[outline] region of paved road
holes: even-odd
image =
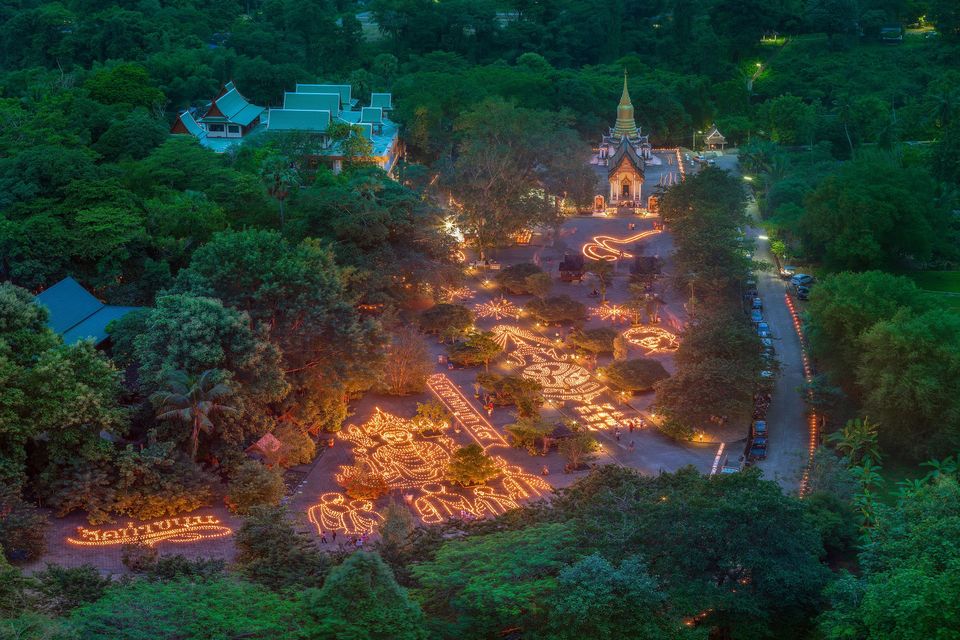
[[[807,444],[809,439],[806,407],[800,390],[804,382],[802,355],[801,347],[786,300],[787,283],[778,277],[776,272],[760,272],[757,277],[757,287],[764,304],[764,318],[770,325],[781,370],[776,384],[767,418],[769,434],[768,457],[759,464],[767,478],[777,480],[786,490],[798,490],[803,469],[807,463]],[[748,232],[754,237],[756,244],[755,259],[773,263],[773,258],[769,251],[769,242],[760,229],[750,228]],[[758,220],[756,204],[751,198],[748,211]]]

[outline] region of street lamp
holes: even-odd
[[[698,134],[703,134],[703,130],[695,130],[693,134],[693,151],[696,151],[696,138]]]

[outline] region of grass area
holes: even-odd
[[[960,293],[960,271],[924,271],[906,274],[915,281],[920,288],[931,291],[935,291],[956,293]]]

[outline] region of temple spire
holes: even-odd
[[[624,78],[623,89],[619,104],[621,106],[631,106],[632,108],[632,103],[630,97],[628,89],[627,71],[628,70],[624,69]]]
[[[617,110],[617,117],[614,128],[611,133],[616,139],[623,138],[633,139],[639,137],[639,132],[636,125],[634,117],[634,108],[631,101],[628,89],[627,71],[624,68],[624,83],[622,95]]]

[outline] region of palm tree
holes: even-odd
[[[285,201],[291,189],[298,187],[301,183],[300,176],[293,164],[285,157],[276,154],[265,157],[260,169],[260,177],[269,195],[278,201],[279,205],[282,229],[285,223]]]
[[[210,432],[213,427],[211,416],[215,414],[235,415],[239,410],[223,401],[233,394],[233,389],[229,384],[219,381],[221,373],[218,369],[204,370],[198,377],[192,377],[183,371],[174,371],[167,377],[165,390],[154,393],[151,398],[157,408],[157,419],[162,420],[178,420],[191,425],[191,441],[190,456],[193,461],[197,455],[199,431]]]

